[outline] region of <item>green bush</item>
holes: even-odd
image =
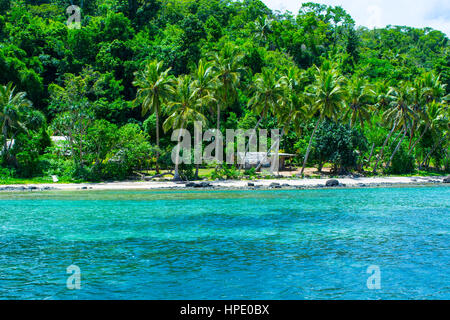
[[[352,169],[356,169],[359,153],[367,151],[367,140],[363,134],[358,130],[345,125],[339,124],[325,119],[318,128],[313,146],[314,146],[312,157],[318,164],[320,171],[325,163],[329,162],[333,164],[333,173],[346,173]]]
[[[245,176],[248,176],[252,178],[257,177],[256,168],[250,168],[252,169],[245,170],[244,173]]]
[[[15,170],[11,168],[4,168],[0,167],[0,178],[6,179],[9,178],[13,178],[15,175]]]
[[[413,156],[408,154],[407,148],[406,148],[403,144],[395,155],[392,161],[391,165],[386,171],[386,173],[391,174],[406,174],[413,173],[415,170],[415,160]]]
[[[216,167],[215,169],[211,174],[211,179],[216,180],[216,179],[223,180],[230,180],[239,179],[240,177],[240,173],[239,171],[234,165],[230,166],[225,163],[221,165]]]
[[[179,165],[179,174],[182,180],[187,181],[194,180],[195,176],[195,166],[191,164],[184,164],[184,163]]]

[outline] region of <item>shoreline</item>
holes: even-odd
[[[89,190],[170,190],[199,190],[203,189],[212,190],[254,190],[277,189],[310,189],[333,188],[355,188],[378,187],[412,186],[445,185],[444,181],[447,177],[373,177],[369,178],[361,177],[344,177],[346,178],[326,179],[282,179],[260,180],[237,180],[215,181],[180,182],[166,181],[136,182],[131,181],[117,182],[87,183],[75,183],[59,184],[55,183],[39,184],[5,185],[0,185],[0,192],[42,191],[66,191]]]

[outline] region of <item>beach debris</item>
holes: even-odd
[[[51,177],[54,183],[60,182],[59,181],[59,180],[57,176],[56,175],[52,175]]]
[[[329,187],[335,187],[339,186],[339,181],[335,179],[331,179],[326,181],[326,186]]]

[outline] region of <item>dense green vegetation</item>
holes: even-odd
[[[450,86],[450,50],[448,36],[437,30],[391,26],[381,29],[356,28],[353,19],[341,8],[309,3],[303,5],[298,14],[272,12],[261,1],[201,0],[85,0],[77,2],[62,0],[0,0],[0,136],[2,144],[0,176],[5,179],[59,176],[62,180],[78,179],[87,180],[124,179],[144,170],[174,169],[170,156],[174,144],[171,140],[172,128],[192,128],[194,121],[202,121],[205,127],[216,128],[225,134],[225,129],[282,128],[282,151],[297,154],[293,164],[300,168],[315,165],[320,171],[327,162],[336,174],[357,170],[373,173],[406,174],[419,170],[450,171],[448,97]],[[71,29],[66,26],[66,7],[77,3],[81,8],[81,29]],[[223,166],[213,172],[212,177],[236,177],[240,173],[235,167]],[[181,166],[174,173],[193,179],[195,167]],[[51,136],[64,136],[63,144],[52,142]]]

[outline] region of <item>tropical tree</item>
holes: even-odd
[[[275,114],[276,108],[283,103],[282,99],[286,97],[285,84],[282,78],[278,77],[276,71],[272,69],[264,68],[260,74],[256,74],[251,87],[253,91],[253,95],[248,103],[248,107],[252,108],[254,114],[259,114],[260,116],[258,121],[255,126],[254,130],[257,130],[262,120],[270,114]],[[253,136],[251,136],[245,150],[244,159],[251,143]]]
[[[348,103],[348,108],[345,114],[344,113],[344,118],[350,118],[350,128],[358,121],[363,129],[365,122],[370,120],[371,116],[369,109],[374,97],[376,94],[370,87],[367,83],[366,79],[358,77],[351,79],[346,88],[347,92],[346,94]]]
[[[309,87],[308,94],[311,100],[311,115],[318,115],[317,121],[311,136],[305,156],[301,172],[300,174],[303,175],[309,156],[314,136],[321,121],[326,117],[333,119],[337,118],[342,107],[346,95],[344,84],[346,79],[338,73],[331,65],[329,62],[325,62],[321,69],[316,66],[315,82]]]
[[[391,87],[389,83],[389,80],[384,80],[380,81],[376,81],[374,90],[375,94],[376,102],[375,106],[377,107],[376,111],[380,112],[384,112],[385,108],[391,103],[390,98],[391,98],[389,94],[391,89]]]
[[[213,68],[215,75],[215,79],[217,82],[215,97],[217,101],[217,108],[216,112],[217,118],[216,124],[218,133],[220,130],[220,117],[221,111],[225,110],[236,98],[236,90],[240,81],[241,74],[244,70],[242,63],[244,56],[243,54],[239,52],[238,48],[228,42],[223,48],[220,53],[215,53],[212,55],[213,59]]]
[[[218,89],[217,88],[217,80],[214,76],[214,69],[212,63],[207,61],[203,59],[200,59],[197,68],[194,70],[193,75],[194,85],[198,92],[198,96],[206,99],[201,100],[206,104],[202,106],[202,109],[211,106],[211,102],[216,101],[213,96],[214,90]],[[213,113],[211,109],[208,110]]]
[[[255,21],[254,25],[256,30],[255,35],[256,39],[258,40],[260,44],[265,44],[267,41],[269,34],[273,33],[272,28],[273,20],[268,18],[267,16],[265,17],[259,16],[257,20]]]
[[[412,146],[410,145],[409,153],[410,155],[418,143],[422,140],[425,134],[430,128],[430,126],[434,119],[436,119],[436,113],[439,108],[439,105],[447,100],[450,96],[445,95],[446,91],[446,85],[440,81],[440,76],[438,76],[433,73],[429,72],[424,75],[420,82],[420,87],[416,88],[415,97],[416,95],[416,100],[420,100],[424,107],[417,110],[420,116],[425,127],[422,133]]]
[[[426,155],[423,160],[420,164],[419,169],[425,166],[430,158],[439,146],[446,141],[449,141],[448,137],[448,133],[450,130],[450,110],[447,104],[444,103],[440,104],[433,102],[427,110],[429,119],[430,119],[428,127],[431,132],[434,139],[436,141],[433,146]]]
[[[156,142],[157,146],[156,159],[156,172],[159,173],[158,159],[159,157],[159,147],[160,133],[159,133],[161,109],[162,104],[169,99],[173,91],[173,78],[169,73],[172,68],[164,69],[163,66],[163,62],[159,62],[155,60],[147,63],[144,69],[135,73],[135,80],[132,84],[138,88],[135,103],[142,105],[142,116],[149,112],[155,114],[156,120]]]
[[[281,141],[286,132],[286,130],[293,123],[299,124],[299,121],[305,119],[306,109],[305,107],[307,98],[304,92],[304,88],[302,85],[305,80],[304,73],[299,71],[296,67],[291,67],[286,72],[277,82],[279,93],[279,97],[270,109],[273,116],[276,117],[278,125],[282,127],[280,135],[273,143],[262,161],[257,166],[256,170],[259,170],[266,159],[270,154],[274,148],[279,149]],[[271,171],[273,172],[275,163],[273,161],[272,164]]]
[[[17,135],[22,132],[28,133],[31,130],[39,128],[45,121],[43,114],[38,111],[32,109],[32,102],[27,99],[25,92],[19,92],[15,93],[15,89],[10,81],[6,86],[0,86],[0,117],[1,133],[3,140],[3,150],[2,154],[7,164],[10,159],[10,150],[12,146],[12,142]],[[11,143],[7,144],[10,138]]]
[[[163,128],[166,133],[170,129],[183,129],[186,128],[187,124],[193,122],[200,122],[205,125],[206,119],[200,110],[204,102],[204,97],[199,96],[199,90],[195,85],[195,83],[190,75],[185,75],[178,78],[175,84],[175,90],[172,99],[169,101],[167,110],[168,114],[168,117],[163,124]],[[180,149],[179,145],[182,132],[180,131],[177,141],[178,143],[176,154],[174,180],[177,181],[181,179],[179,172],[179,164],[180,160],[179,157]]]
[[[391,105],[389,109],[387,109],[383,116],[386,119],[391,119],[401,131],[401,137],[389,160],[386,164],[385,168],[388,169],[395,155],[399,149],[402,143],[408,132],[412,133],[413,122],[418,118],[412,106],[413,102],[414,93],[414,89],[409,82],[401,82],[397,88],[392,88],[390,92],[391,101]]]
[[[211,63],[201,58],[197,67],[193,73],[193,85],[196,89],[197,95],[200,103],[199,107],[199,111],[203,113],[207,110],[212,114],[213,114],[211,107],[213,102],[217,102],[213,95],[214,91],[217,86],[217,81],[214,77],[213,67]],[[199,163],[196,163],[195,179],[198,179]]]

